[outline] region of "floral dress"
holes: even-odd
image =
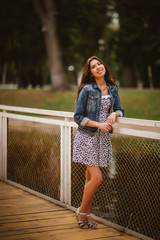
[[[109,133],[103,130],[98,129],[98,131],[92,136],[80,131],[77,131],[74,141],[73,152],[73,161],[79,163],[84,164],[89,166],[93,166],[106,167],[113,163],[112,146],[110,137]],[[108,116],[109,116],[109,112],[111,105],[111,96],[109,95],[105,95],[107,96],[102,96],[101,103],[100,115],[99,122],[104,122],[106,121]]]

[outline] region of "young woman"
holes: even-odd
[[[88,59],[85,65],[80,85],[78,89],[78,94],[76,107],[74,115],[74,119],[78,126],[78,130],[74,139],[73,156],[73,161],[79,163],[86,165],[86,179],[82,201],[81,205],[78,209],[76,214],[78,221],[79,228],[97,228],[97,224],[91,220],[90,213],[94,195],[98,187],[102,182],[102,175],[100,167],[106,167],[113,163],[112,148],[109,132],[116,120],[116,118],[124,115],[124,111],[120,104],[120,100],[116,84],[115,84],[111,78],[108,70],[102,60],[95,56]]]

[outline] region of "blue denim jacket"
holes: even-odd
[[[99,122],[100,111],[101,101],[101,91],[98,87],[97,83],[96,82],[93,84],[88,84],[84,86],[79,94],[75,110],[74,117],[75,122],[79,125],[78,128],[79,131],[82,131],[89,134],[89,135],[93,135],[98,129],[99,128],[93,127],[89,127],[85,126],[89,120],[91,120]],[[109,91],[110,96],[111,94],[112,104],[110,109],[110,113],[113,111],[120,113],[120,116],[124,116],[124,111],[122,107],[121,108],[120,100],[117,88],[115,85],[111,85],[107,83],[107,84]]]

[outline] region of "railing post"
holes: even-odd
[[[60,189],[60,201],[65,203],[69,205],[71,205],[71,127],[69,126],[67,126],[68,118],[65,118],[65,126],[61,126],[61,164]]]
[[[3,175],[2,172],[2,113],[0,113],[0,179],[1,179]]]
[[[0,178],[2,179],[6,179],[7,177],[7,117],[5,115],[5,111],[3,111],[0,115]]]

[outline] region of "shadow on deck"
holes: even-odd
[[[8,184],[0,181],[0,239],[7,240],[16,240],[20,239],[35,240],[74,240],[105,240],[103,239],[112,240],[138,240],[139,238],[131,236],[114,229],[103,224],[99,223],[98,229],[82,229],[78,228],[75,218],[75,213],[70,210],[58,206],[46,200],[40,198]]]

